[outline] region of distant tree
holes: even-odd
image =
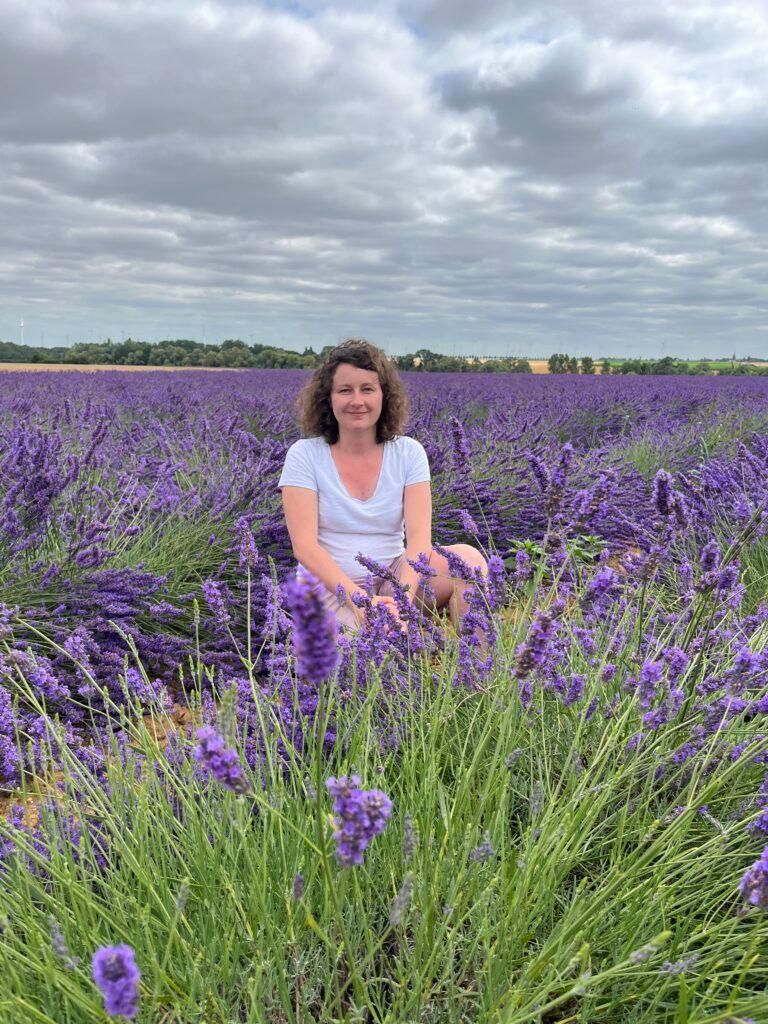
[[[183,347],[169,342],[163,342],[154,347],[151,353],[147,365],[178,366],[182,366],[187,353]]]
[[[679,372],[683,372],[689,375],[712,375],[713,371],[706,361],[702,360],[698,360],[700,361],[680,364]]]
[[[411,353],[406,353],[406,354],[395,356],[394,359],[395,366],[400,370],[409,371],[416,368],[414,362],[415,356]]]
[[[509,360],[508,372],[531,374],[533,371],[529,360],[522,358],[514,358]]]
[[[580,363],[581,373],[587,375],[593,375],[596,371],[595,363],[591,356],[582,356]]]
[[[550,374],[561,374],[570,372],[571,359],[567,354],[559,353],[553,353],[548,360],[548,368]]]
[[[622,374],[635,374],[646,375],[653,372],[654,361],[631,358],[623,361],[615,367],[615,372]]]
[[[730,367],[724,368],[719,371],[719,375],[736,376],[743,376],[752,375],[754,368],[742,363],[732,363]]]
[[[532,369],[528,360],[521,358],[504,357],[499,359],[490,360],[483,364],[482,369],[487,372],[529,373],[531,373]]]
[[[221,355],[223,363],[226,367],[237,368],[247,368],[255,366],[257,357],[252,354],[246,345],[242,345],[232,346],[226,349],[222,349]]]
[[[666,356],[652,363],[650,372],[657,375],[666,375],[680,373],[680,365],[674,357],[670,356]]]

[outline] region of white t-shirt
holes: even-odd
[[[361,581],[368,573],[354,558],[359,552],[386,565],[404,552],[404,526],[403,489],[407,485],[431,480],[427,456],[421,444],[411,437],[402,436],[385,443],[381,469],[374,495],[365,501],[351,497],[341,480],[328,444],[322,436],[297,441],[288,450],[278,485],[303,487],[318,492],[318,543],[353,581]]]

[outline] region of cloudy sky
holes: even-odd
[[[18,340],[47,345],[112,337],[224,339],[230,337],[302,348],[361,333],[396,353],[426,346],[439,351],[539,355],[562,349],[577,354],[768,354],[768,12],[765,0],[549,0],[367,0],[255,2],[157,0],[0,0],[0,340]]]

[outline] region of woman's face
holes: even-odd
[[[343,362],[336,369],[333,376],[330,396],[333,413],[341,430],[359,431],[374,428],[382,412],[383,394],[377,371],[364,370]]]

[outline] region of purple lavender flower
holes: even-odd
[[[663,667],[662,663],[647,659],[642,665],[635,684],[641,707],[648,708],[657,694],[659,684],[662,677]]]
[[[507,597],[507,589],[505,568],[503,560],[497,554],[491,554],[487,561],[487,585],[490,602],[492,609],[498,609],[503,605]]]
[[[665,469],[659,469],[654,480],[652,500],[659,514],[664,517],[669,516],[672,511],[672,504],[674,491],[672,477]]]
[[[390,799],[379,789],[365,790],[360,789],[360,779],[356,774],[349,777],[329,778],[325,783],[334,801],[333,808],[336,815],[333,819],[334,835],[337,845],[337,858],[342,868],[363,863],[363,854],[374,837],[383,831],[390,816],[392,807]]]
[[[243,773],[239,757],[235,750],[227,749],[223,738],[212,726],[205,726],[198,729],[196,733],[198,742],[194,750],[194,758],[203,765],[223,787],[240,796],[249,792],[250,787]]]
[[[719,565],[721,558],[721,551],[717,542],[713,537],[705,546],[702,550],[700,556],[701,569],[704,574],[711,572]]]
[[[675,682],[682,676],[690,663],[690,659],[687,653],[679,647],[673,647],[665,650],[662,654],[662,658],[668,665],[667,674],[670,682]]]
[[[551,475],[546,465],[537,455],[530,451],[525,451],[525,457],[542,493],[546,495],[551,485]]]
[[[220,585],[213,580],[208,579],[202,582],[201,586],[203,593],[216,621],[220,626],[225,627],[230,623],[231,617],[227,609],[221,589]]]
[[[468,534],[476,537],[479,531],[477,525],[471,515],[466,509],[459,509],[459,517],[462,525],[462,529]]]
[[[140,974],[135,962],[135,953],[129,945],[121,944],[116,946],[104,947],[97,950],[93,957],[92,964],[93,978],[103,994],[105,1010],[110,1015],[134,1018],[138,1012],[138,986]]]
[[[457,418],[451,417],[452,443],[454,464],[457,469],[463,472],[471,472],[472,464],[472,455],[470,446],[463,426]]]
[[[599,604],[616,589],[619,583],[619,576],[611,566],[602,566],[589,582],[581,598],[582,607],[587,608],[594,604]]]
[[[515,664],[515,675],[520,679],[524,678],[536,669],[542,666],[547,656],[557,628],[555,617],[551,613],[538,610],[524,640],[517,648]]]
[[[317,685],[327,679],[336,669],[339,659],[339,652],[337,642],[338,624],[336,618],[324,609],[319,598],[317,581],[310,577],[304,581],[297,579],[291,580],[285,587],[286,604],[293,622],[293,641],[299,677]]]
[[[255,568],[259,561],[259,554],[256,545],[255,539],[248,523],[247,517],[242,516],[236,522],[235,527],[237,531],[239,539],[239,563],[241,568]]]
[[[746,872],[740,884],[739,888],[747,903],[764,910],[768,910],[768,847],[766,847],[761,856]]]
[[[530,554],[522,549],[518,549],[515,554],[515,563],[514,582],[518,586],[532,578],[533,574],[533,569]]]

